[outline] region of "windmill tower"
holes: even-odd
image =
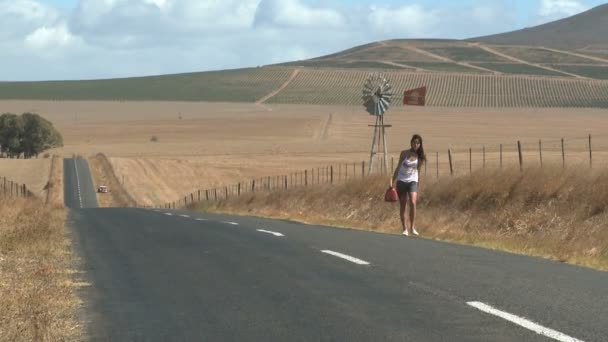
[[[369,76],[364,85],[362,93],[363,104],[369,114],[375,117],[375,124],[368,126],[374,127],[374,131],[372,141],[368,171],[368,175],[372,173],[374,169],[374,161],[382,155],[382,163],[379,165],[381,174],[386,174],[388,167],[388,156],[386,140],[386,134],[385,129],[393,125],[384,125],[384,116],[390,105],[393,94],[392,87],[386,78],[382,74],[374,73]]]

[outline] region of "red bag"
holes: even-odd
[[[385,201],[388,202],[397,202],[398,200],[398,195],[396,189],[391,186],[386,190],[385,197]]]

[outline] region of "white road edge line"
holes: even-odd
[[[481,302],[471,301],[472,302],[467,302],[467,304],[489,314],[494,315],[533,331],[541,335],[563,342],[583,342],[583,341],[554,330],[547,328],[521,317],[496,309],[491,306]]]
[[[197,218],[196,221],[209,221],[207,219],[199,218]]]
[[[178,215],[185,218],[190,218],[190,216],[189,215],[181,214],[183,215]]]
[[[77,181],[78,195],[80,204],[80,208],[83,208],[83,204],[81,192],[79,179],[77,166],[76,159],[74,159],[74,164],[76,177]]]
[[[257,231],[264,233],[271,234],[278,237],[282,237],[285,236],[281,233],[265,230],[261,229],[257,229]]]
[[[168,216],[173,216],[173,214],[171,213],[163,213]]]
[[[329,250],[321,250],[321,252],[328,254],[347,260],[356,264],[363,265],[369,265],[370,263],[366,261],[341,253]]]

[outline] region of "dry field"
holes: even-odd
[[[38,197],[44,199],[46,198],[46,192],[45,188],[49,179],[49,175],[51,166],[51,158],[42,158],[42,156],[38,159],[31,159],[27,160],[21,159],[12,159],[0,158],[0,181],[2,181],[4,177],[8,180],[22,184],[26,184],[27,188]]]
[[[110,159],[117,178],[138,203],[157,204],[178,198],[193,191],[270,175],[281,175],[310,168],[349,162],[368,160],[371,140],[373,118],[357,107],[297,105],[272,105],[172,102],[100,102],[0,101],[1,111],[20,112],[29,111],[36,112],[51,120],[64,136],[65,147],[51,152],[68,156],[78,154],[89,157],[101,152]],[[525,150],[526,166],[538,162],[538,139],[543,138],[544,162],[561,163],[560,138],[566,137],[566,156],[568,164],[587,163],[587,134],[593,134],[594,164],[608,163],[608,156],[599,152],[608,150],[608,111],[595,109],[473,109],[395,107],[387,113],[386,123],[394,125],[388,131],[389,153],[398,155],[399,150],[408,146],[411,134],[419,133],[424,137],[430,172],[436,167],[435,152],[440,152],[440,174],[447,174],[447,148],[453,149],[456,173],[468,172],[469,147],[473,148],[473,168],[482,167],[482,145],[486,148],[487,167],[498,165],[499,144],[503,144],[505,164],[517,162],[516,141],[521,140]],[[43,174],[48,177],[48,168]]]

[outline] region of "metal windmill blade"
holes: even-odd
[[[369,114],[376,116],[383,116],[388,109],[390,105],[393,94],[392,91],[392,87],[386,78],[376,73],[370,75],[364,84],[362,92],[362,98],[364,102],[363,104]]]

